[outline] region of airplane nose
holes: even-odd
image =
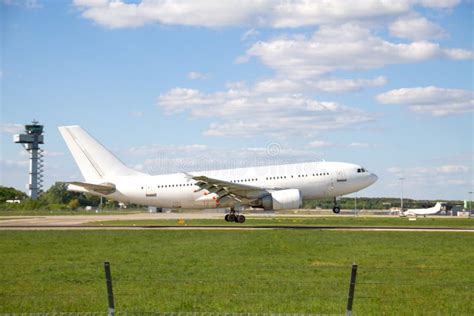
[[[370,183],[372,184],[374,183],[378,180],[378,176],[376,174],[372,173],[369,175]]]

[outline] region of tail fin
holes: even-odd
[[[116,157],[83,129],[79,126],[63,126],[58,128],[67,145],[81,172],[87,182],[94,183],[99,183],[112,176],[135,175],[140,174],[140,173],[126,166]]]

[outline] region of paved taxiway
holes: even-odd
[[[71,225],[81,225],[92,222],[107,221],[145,220],[174,220],[183,219],[187,220],[194,219],[222,219],[224,215],[223,213],[203,213],[198,212],[194,213],[187,213],[183,214],[177,213],[135,213],[119,215],[83,215],[35,216],[17,216],[11,219],[6,216],[0,216],[0,227],[5,226],[34,226]]]

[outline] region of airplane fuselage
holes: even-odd
[[[442,203],[438,202],[436,205],[430,208],[420,209],[409,209],[404,212],[401,213],[403,217],[404,216],[421,216],[434,215],[442,211]]]
[[[107,197],[123,202],[168,208],[185,208],[196,209],[222,207],[232,207],[235,202],[218,203],[215,198],[215,194],[210,193],[206,190],[199,190],[195,180],[190,179],[190,175],[197,174],[229,182],[256,187],[269,192],[273,190],[292,189],[300,190],[303,200],[329,198],[349,194],[366,188],[377,180],[376,176],[355,164],[335,162],[315,162],[311,163],[304,163],[208,171],[160,175],[120,176],[105,180],[115,184],[117,191]]]
[[[229,208],[229,213],[224,217],[227,222],[245,223],[245,215],[238,213],[245,209],[282,210],[300,208],[305,199],[334,198],[333,212],[339,213],[340,209],[337,204],[336,197],[359,191],[373,184],[377,179],[376,175],[355,164],[336,162],[319,162],[291,164],[194,172],[186,172],[153,176],[128,167],[79,126],[63,126],[58,128],[84,177],[85,182],[74,181],[68,183],[68,190],[99,195],[122,202],[166,208],[204,209],[209,208]]]

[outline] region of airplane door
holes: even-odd
[[[146,186],[146,197],[156,197],[157,195],[156,191],[155,186],[149,185],[150,186]]]
[[[327,180],[327,186],[326,195],[328,196],[332,196],[332,193],[334,189],[334,179],[335,179],[334,175],[330,175]]]
[[[346,179],[345,172],[343,170],[339,170],[338,172],[337,170],[337,182],[343,182],[347,181],[347,177]]]

